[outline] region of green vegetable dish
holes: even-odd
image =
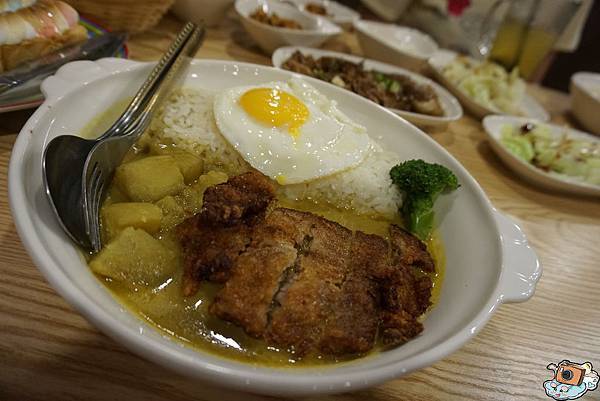
[[[566,133],[560,134],[555,133],[547,126],[528,123],[521,126],[505,125],[501,128],[501,136],[500,141],[505,148],[514,155],[541,170],[551,174],[565,176],[578,181],[594,185],[600,185],[600,145],[598,141],[588,140],[577,138]]]

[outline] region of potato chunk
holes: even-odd
[[[202,174],[203,167],[203,163],[201,159],[193,154],[186,152],[180,151],[182,152],[176,152],[171,155],[173,157],[183,176],[186,184],[192,183],[194,181]]]
[[[125,194],[120,190],[118,186],[115,185],[111,185],[108,190],[107,197],[104,204],[110,204],[115,203],[128,202],[129,200]]]
[[[184,178],[177,164],[172,156],[153,156],[123,164],[117,168],[115,175],[115,182],[119,189],[124,193],[132,200],[138,202],[154,202],[166,196],[173,195],[181,191],[184,186]]]
[[[228,175],[225,173],[217,171],[210,171],[205,174],[199,177],[196,183],[195,182],[192,186],[194,189],[203,193],[208,187],[223,183],[228,180]]]
[[[113,238],[120,232],[127,227],[132,227],[142,229],[146,231],[151,235],[159,231],[161,226],[162,212],[158,206],[148,203],[115,203],[102,207],[101,214],[103,228],[106,235],[109,240]]]
[[[168,155],[173,157],[183,176],[186,184],[190,184],[202,174],[203,167],[203,163],[202,159],[190,152],[180,149],[173,145],[167,145],[154,141],[149,143],[149,150],[151,154],[158,155]]]
[[[177,267],[177,257],[175,253],[145,231],[129,227],[121,231],[114,240],[109,243],[90,261],[89,265],[93,272],[120,282],[129,288],[150,287],[155,287],[161,284],[174,273]]]
[[[173,196],[168,196],[156,202],[156,206],[161,209],[163,217],[161,223],[161,231],[167,231],[173,228],[182,222],[183,222],[186,216],[183,208]]]
[[[182,199],[182,204],[185,211],[188,215],[194,215],[201,211],[203,200],[203,195],[206,189],[211,186],[226,182],[228,178],[227,174],[215,171],[211,171],[206,174],[200,176],[196,182],[183,190],[180,196]]]

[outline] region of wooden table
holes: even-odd
[[[546,400],[541,383],[551,376],[545,365],[565,359],[580,362],[589,360],[600,369],[600,203],[596,200],[548,193],[524,183],[502,164],[487,144],[480,123],[469,117],[465,117],[442,132],[432,133],[432,137],[452,153],[477,179],[497,207],[520,223],[540,256],[544,271],[535,296],[527,303],[502,306],[479,335],[456,353],[430,367],[375,388],[345,395],[309,398],[318,401],[407,400]],[[10,215],[7,199],[7,172],[10,153],[17,134],[31,112],[14,112],[0,116],[0,400],[30,401],[35,400],[231,400],[263,399],[259,397],[211,389],[159,367],[132,354],[96,330],[48,286],[21,245]],[[229,18],[219,30],[210,30],[205,44],[198,54],[199,58],[221,58],[268,64],[270,60],[252,47],[237,24]],[[168,16],[154,29],[130,40],[131,58],[144,60],[157,59],[179,27],[179,22]],[[569,103],[565,94],[533,87],[534,94],[552,114],[554,121],[565,122]],[[350,33],[327,46],[342,50],[358,52],[356,40]],[[584,396],[585,400],[600,400],[599,390]]]

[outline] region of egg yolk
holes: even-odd
[[[247,114],[264,124],[274,127],[278,127],[287,126],[289,134],[295,138],[299,136],[299,129],[306,121],[309,116],[309,109],[298,98],[284,91],[274,88],[256,88],[248,91],[243,94],[240,99],[240,104]]]

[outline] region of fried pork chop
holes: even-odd
[[[381,237],[351,230],[314,214],[285,208],[273,208],[274,190],[269,180],[260,173],[249,172],[206,190],[202,212],[186,221],[177,229],[184,254],[184,294],[193,295],[203,280],[224,283],[209,309],[212,313],[243,328],[251,336],[264,339],[270,345],[291,350],[299,357],[313,353],[341,355],[367,352],[373,347],[378,336],[390,347],[401,344],[421,333],[422,326],[418,319],[430,305],[432,280],[422,272],[433,272],[434,264],[423,242],[399,227],[390,225],[389,241]]]

